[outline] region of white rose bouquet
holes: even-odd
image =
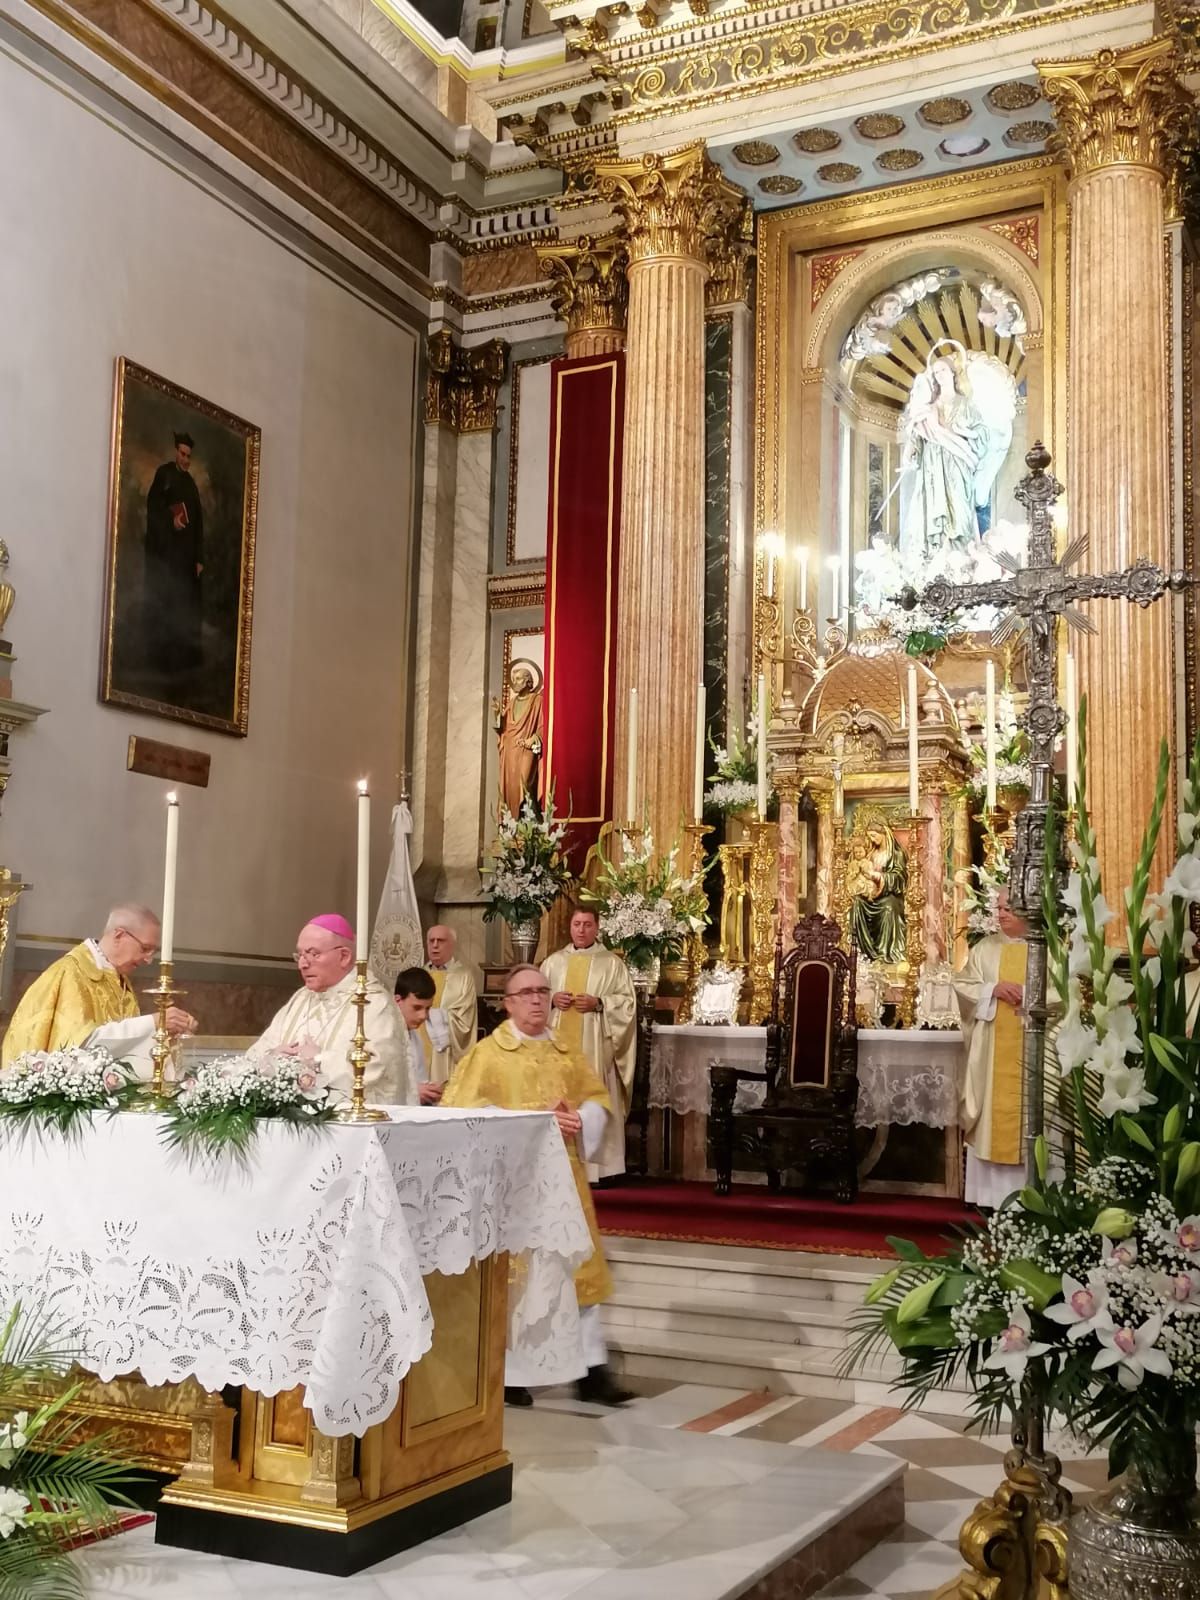
[[[0,1118],[53,1128],[64,1136],[76,1129],[82,1118],[95,1111],[118,1112],[138,1097],[139,1087],[127,1063],[119,1063],[103,1048],[81,1045],[54,1052],[35,1051],[22,1054],[0,1072]]]
[[[202,1147],[214,1153],[228,1149],[239,1155],[246,1153],[262,1120],[275,1118],[296,1129],[317,1127],[333,1119],[335,1109],[329,1105],[329,1087],[321,1082],[316,1066],[303,1058],[285,1054],[234,1054],[203,1063],[181,1081],[178,1091],[165,1107],[167,1141],[174,1146]]]

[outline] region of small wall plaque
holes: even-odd
[[[201,787],[208,787],[211,759],[210,754],[132,734],[128,739],[127,770],[169,781]]]

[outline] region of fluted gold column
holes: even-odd
[[[660,848],[669,847],[690,815],[694,762],[696,689],[702,673],[704,524],[704,296],[707,240],[740,206],[741,197],[708,160],[700,144],[677,152],[597,165],[597,189],[623,216],[629,256],[625,415],[617,666],[618,700],[615,806],[623,811],[629,757],[626,710],[631,686],[639,690],[637,801]]]
[[[566,322],[565,353],[568,357],[608,355],[625,348],[627,289],[625,273],[627,253],[623,240],[615,234],[596,241],[584,235],[572,241],[537,247],[537,257],[554,285],[552,297],[556,312]]]
[[[1088,570],[1120,569],[1143,555],[1167,568],[1171,563],[1167,296],[1164,259],[1165,196],[1194,107],[1179,83],[1172,42],[1162,37],[1131,48],[1039,66],[1043,92],[1054,109],[1071,182],[1068,510],[1072,532],[1089,536]],[[1112,601],[1089,607],[1099,632],[1080,646],[1081,687],[1088,695],[1090,730],[1089,797],[1100,843],[1102,873],[1110,904],[1120,907],[1151,805],[1159,740],[1174,731],[1171,601],[1145,608]]]

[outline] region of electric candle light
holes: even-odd
[[[706,723],[706,697],[704,684],[701,680],[697,687],[697,702],[695,740],[695,768],[693,812],[695,821],[699,823],[702,819],[704,796],[705,745]]]
[[[759,673],[758,680],[757,722],[757,808],[759,820],[765,820],[767,807],[767,715],[766,682],[765,674]]]
[[[356,961],[365,961],[368,955],[369,875],[370,799],[367,779],[361,779],[358,783],[357,895],[356,902]]]
[[[637,687],[631,687],[629,693],[627,728],[627,771],[626,818],[631,825],[637,822],[637,802],[638,712]]]
[[[909,662],[908,667],[907,687],[908,717],[909,795],[910,815],[917,815],[919,807],[919,740],[918,717],[917,676],[915,663]]]
[[[986,663],[985,691],[986,695],[985,717],[986,721],[985,737],[986,759],[986,806],[989,811],[994,810],[997,802],[996,793],[996,697],[995,662],[989,658]]]
[[[161,922],[160,959],[163,964],[170,964],[173,960],[173,944],[174,934],[179,808],[176,792],[169,792],[166,798],[167,812],[163,904]]]
[[[1078,694],[1075,655],[1067,653],[1065,667],[1066,688],[1065,686],[1067,724],[1066,729],[1066,777],[1068,806],[1074,806],[1078,780]]]

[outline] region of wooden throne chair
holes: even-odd
[[[711,1071],[711,1111],[717,1195],[728,1195],[737,1154],[749,1155],[751,1166],[765,1168],[770,1192],[780,1192],[784,1173],[798,1172],[801,1187],[831,1180],[837,1200],[848,1204],[857,1197],[855,1118],[857,1099],[856,953],[841,950],[839,924],[821,915],[809,915],[794,926],[794,946],[784,957],[781,936],[777,948],[771,1006],[767,1027],[765,1072],[729,1065],[714,1065]],[[744,1110],[734,1109],[740,1084],[765,1083],[762,1105]]]

